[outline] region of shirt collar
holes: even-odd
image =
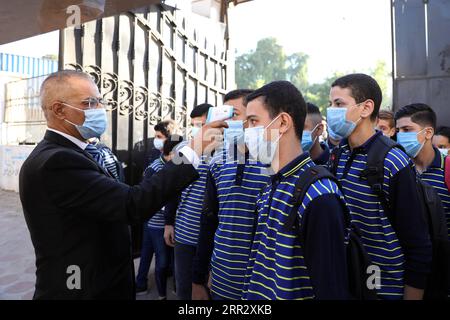
[[[82,141],[72,136],[57,130],[56,129],[48,128],[49,131],[52,131],[64,137],[69,140],[80,148],[80,149],[85,150],[88,144],[88,143]]]
[[[293,160],[284,167],[277,173],[273,175],[272,176],[272,180],[278,180],[282,178],[286,178],[292,175],[302,168],[305,164],[312,161],[308,152],[305,152]]]
[[[438,149],[433,146],[433,148],[435,152],[435,156],[432,162],[429,167],[430,168],[444,168],[444,156]]]
[[[323,142],[319,144],[321,145],[322,151],[319,157],[313,161],[317,164],[324,165],[328,163],[330,155],[330,150],[327,144],[328,143]]]
[[[367,141],[360,146],[357,147],[353,149],[353,152],[358,152],[363,151],[367,152],[369,150],[370,146],[373,142],[376,139],[383,134],[382,133],[381,131],[376,131]],[[346,150],[346,151],[350,151],[350,147],[348,142],[348,138],[346,138],[341,141],[340,147]]]

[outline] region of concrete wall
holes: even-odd
[[[0,189],[8,190],[18,192],[19,190],[19,175],[20,169],[23,163],[35,146],[16,146],[0,145]]]

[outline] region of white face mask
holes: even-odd
[[[155,148],[159,150],[162,150],[164,145],[164,139],[158,138],[154,138],[154,139],[153,143]]]
[[[192,127],[191,133],[192,137],[195,137],[197,134],[201,129],[201,127],[193,126],[195,127]]]
[[[271,164],[275,155],[278,145],[280,139],[282,134],[278,137],[276,141],[266,141],[264,138],[264,131],[272,125],[274,121],[278,119],[281,116],[279,115],[269,123],[266,127],[262,126],[259,126],[245,129],[244,138],[245,136],[245,142],[252,158],[258,160],[264,164]]]

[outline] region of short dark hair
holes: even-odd
[[[224,103],[230,100],[232,100],[240,98],[244,98],[251,93],[255,91],[251,89],[237,89],[229,92],[224,96],[223,101]]]
[[[368,75],[360,73],[346,75],[337,79],[332,83],[331,87],[339,86],[341,88],[349,88],[351,92],[351,96],[354,98],[357,103],[361,103],[369,99],[374,102],[374,109],[370,117],[372,121],[376,120],[379,112],[382,100],[382,92],[380,87],[374,78]]]
[[[183,141],[183,137],[179,135],[176,134],[172,134],[166,139],[163,145],[163,150],[162,148],[163,155],[168,156],[172,151],[179,143]]]
[[[174,134],[176,124],[175,123],[173,120],[165,120],[158,123],[154,126],[154,130],[161,132],[167,139],[173,132]]]
[[[308,116],[310,114],[316,114],[320,116],[322,116],[322,115],[319,108],[314,104],[309,102],[306,103],[307,107],[307,112]]]
[[[431,126],[434,130],[436,127],[436,115],[432,108],[426,104],[422,103],[414,103],[401,107],[395,114],[395,120],[398,121],[398,119],[405,117],[411,117],[411,121],[412,121],[423,126]]]
[[[435,135],[440,135],[446,137],[447,137],[450,143],[450,127],[445,126],[441,126],[437,128]]]
[[[270,117],[273,119],[282,112],[288,113],[292,118],[296,134],[301,140],[306,114],[306,103],[301,93],[293,84],[288,81],[273,81],[256,90],[245,98],[245,105],[256,98],[263,97],[264,104],[269,112]]]
[[[391,128],[395,127],[394,114],[392,111],[386,110],[380,110],[378,116],[379,119],[388,121]]]
[[[207,114],[209,110],[209,108],[210,108],[214,107],[212,105],[207,103],[202,103],[204,104],[200,104],[193,108],[193,109],[190,115],[191,118],[200,117],[201,117]]]

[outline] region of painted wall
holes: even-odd
[[[6,190],[18,192],[19,190],[19,175],[20,169],[23,163],[34,148],[36,146],[7,146],[9,145],[1,146],[0,144],[0,188]]]

